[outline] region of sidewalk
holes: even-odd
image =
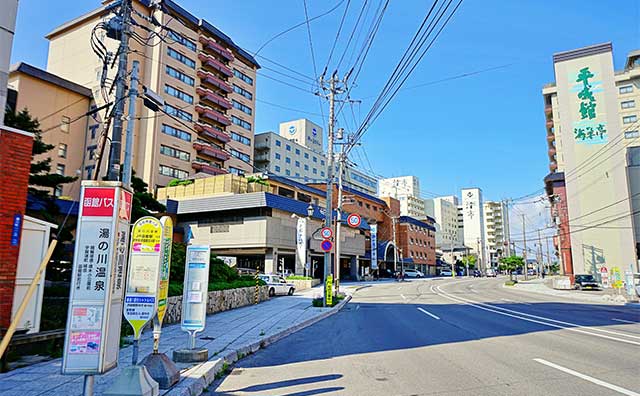
[[[322,294],[322,288],[318,287],[289,296],[277,297],[263,303],[210,315],[207,319],[205,332],[198,334],[197,347],[206,347],[209,351],[209,361],[201,364],[178,364],[181,371],[181,381],[170,390],[166,391],[160,390],[160,395],[197,395],[212,382],[217,372],[221,370],[225,362],[231,364],[241,357],[337,312],[345,304],[332,308],[316,308],[311,306],[311,301],[314,296]],[[60,375],[61,358],[0,374],[0,396],[78,396],[82,395],[83,376]],[[160,350],[171,359],[173,350],[187,347],[188,335],[180,329],[180,324],[164,325],[160,342]],[[120,350],[119,367],[104,375],[95,377],[95,395],[101,395],[117,377],[121,367],[131,366],[132,347],[125,347]],[[140,347],[140,360],[152,352],[152,331],[147,331],[141,336]]]
[[[547,285],[543,279],[535,279],[528,281],[520,281],[514,286],[502,286],[506,289],[512,289],[564,298],[600,304],[604,303],[621,305],[627,302],[625,296],[612,293],[601,293],[585,291],[569,290],[556,290]]]

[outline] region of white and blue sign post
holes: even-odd
[[[181,329],[189,333],[190,337],[190,348],[195,350],[195,345],[196,333],[203,331],[205,328],[207,303],[209,270],[210,260],[210,247],[207,245],[192,245],[187,246],[183,292]]]
[[[372,224],[370,225],[371,255],[371,269],[374,270],[378,269],[377,254],[377,224]]]

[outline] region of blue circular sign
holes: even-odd
[[[288,130],[291,135],[292,133],[292,135],[296,133],[296,128],[293,124],[292,126],[290,126]]]
[[[321,247],[323,251],[328,252],[332,250],[333,244],[332,242],[328,240],[324,240],[321,244]]]

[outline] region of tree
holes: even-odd
[[[131,186],[133,190],[132,215],[132,223],[142,217],[152,215],[152,212],[158,213],[159,212],[166,212],[166,207],[155,199],[152,194],[148,192],[148,186],[142,179],[135,176],[135,172],[132,172],[131,182]]]
[[[508,271],[510,275],[510,280],[513,280],[513,271],[524,267],[524,261],[523,257],[512,255],[513,256],[504,257],[500,259],[500,264],[498,268],[502,271]]]
[[[51,169],[51,163],[52,157],[47,158],[39,161],[32,160],[29,177],[29,193],[47,201],[48,205],[53,203],[52,192],[61,185],[75,181],[77,177],[66,176],[55,173],[50,173]],[[17,113],[11,110],[7,111],[5,117],[5,124],[14,128],[33,133],[34,139],[32,149],[32,157],[46,153],[53,149],[56,146],[43,142],[39,121],[31,116],[26,108]]]
[[[462,263],[466,269],[467,265],[470,271],[471,270],[475,268],[477,261],[477,257],[474,255],[468,255],[463,257],[462,262]]]

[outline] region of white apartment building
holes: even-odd
[[[483,206],[484,214],[484,225],[486,245],[486,255],[492,265],[496,266],[500,257],[508,255],[509,248],[508,244],[509,240],[509,232],[508,213],[506,205],[499,201],[485,201]]]
[[[2,1],[2,11],[0,14],[0,110],[0,125],[4,124],[4,111],[7,99],[7,85],[11,53],[18,5],[18,0]]]
[[[491,264],[487,261],[486,248],[486,244],[484,224],[484,216],[482,191],[478,188],[466,188],[461,190],[462,196],[462,210],[464,229],[463,233],[464,237],[464,244],[472,254],[477,254],[480,260],[479,268],[487,268]]]
[[[403,176],[398,177],[382,179],[378,181],[378,192],[380,197],[392,197],[400,201],[400,209],[401,215],[417,218],[421,218],[425,216],[425,202],[420,196],[420,192],[419,179],[415,176]]]
[[[321,127],[306,119],[281,123],[279,129],[280,133],[266,132],[255,135],[255,166],[257,170],[283,176],[302,183],[321,183],[326,182],[327,161],[326,154],[322,151],[323,131]],[[376,196],[377,184],[376,179],[360,171],[352,166],[347,166],[344,173],[344,184],[358,191]]]
[[[443,250],[462,247],[462,234],[459,232],[458,217],[457,197],[454,196],[450,197],[439,197],[425,200],[425,210],[427,215],[433,217],[436,221],[436,248]]]

